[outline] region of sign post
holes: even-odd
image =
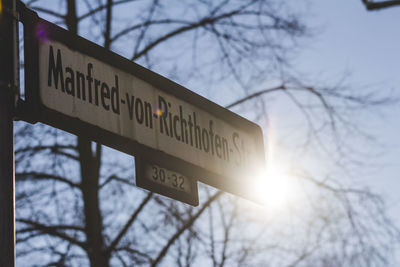
[[[14,163],[13,140],[13,115],[15,99],[14,94],[18,84],[18,57],[17,22],[15,16],[15,0],[0,0],[0,248],[1,252],[0,261],[0,266],[9,267],[15,267],[15,215],[14,211],[15,207],[14,200]]]

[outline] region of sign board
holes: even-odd
[[[193,178],[160,166],[149,161],[137,157],[135,158],[136,180],[136,185],[143,188],[157,193],[183,202],[195,206],[197,206],[199,202],[198,197],[198,192],[197,181]]]
[[[129,154],[150,158],[156,164],[166,167],[210,185],[251,199],[252,195],[242,189],[262,170],[265,163],[262,132],[259,126],[163,77],[91,42],[37,17],[36,13],[30,11],[23,14],[21,19],[24,23],[26,100],[36,120],[78,135],[83,135],[96,141]]]

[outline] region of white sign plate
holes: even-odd
[[[261,128],[256,125],[157,74],[150,71],[111,52],[45,21],[40,19],[40,36],[37,36],[36,45],[38,53],[36,58],[26,53],[28,76],[34,76],[36,64],[38,70],[37,93],[42,109],[42,117],[49,117],[46,112],[65,115],[65,120],[71,120],[90,128],[91,133],[93,128],[116,139],[132,140],[136,146],[142,147],[157,154],[157,158],[163,157],[163,166],[168,167],[170,159],[175,162],[174,170],[180,171],[180,163],[187,163],[199,177],[194,177],[203,182],[234,193],[240,192],[240,186],[255,177],[264,167],[264,151]],[[55,115],[51,122],[47,119],[41,119],[46,123],[66,129],[80,135],[83,130],[63,127],[60,115]],[[27,77],[30,87],[35,87],[35,83],[30,81]],[[230,183],[236,184],[237,190],[232,187]],[[191,170],[187,169],[186,174]]]

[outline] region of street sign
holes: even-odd
[[[135,157],[136,181],[136,185],[143,188],[157,193],[183,202],[195,206],[197,206],[199,202],[198,197],[198,192],[197,181],[192,177],[188,177],[180,173],[158,165],[138,157]]]
[[[253,195],[244,189],[258,173],[262,172],[265,162],[262,132],[259,126],[167,79],[116,54],[44,20],[39,18],[35,12],[26,11],[21,15],[24,25],[26,101],[33,119],[78,135],[84,135],[96,141],[129,154],[152,159],[153,163],[197,179],[202,182],[229,192],[251,199]]]

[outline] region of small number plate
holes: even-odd
[[[176,190],[181,191],[188,193],[191,193],[190,180],[186,177],[179,173],[166,169],[154,164],[145,164],[145,178],[159,184]]]
[[[169,168],[166,166],[161,166],[146,160],[135,157],[136,177],[136,185],[148,190],[183,202],[194,206],[198,206],[198,194],[197,181]]]

